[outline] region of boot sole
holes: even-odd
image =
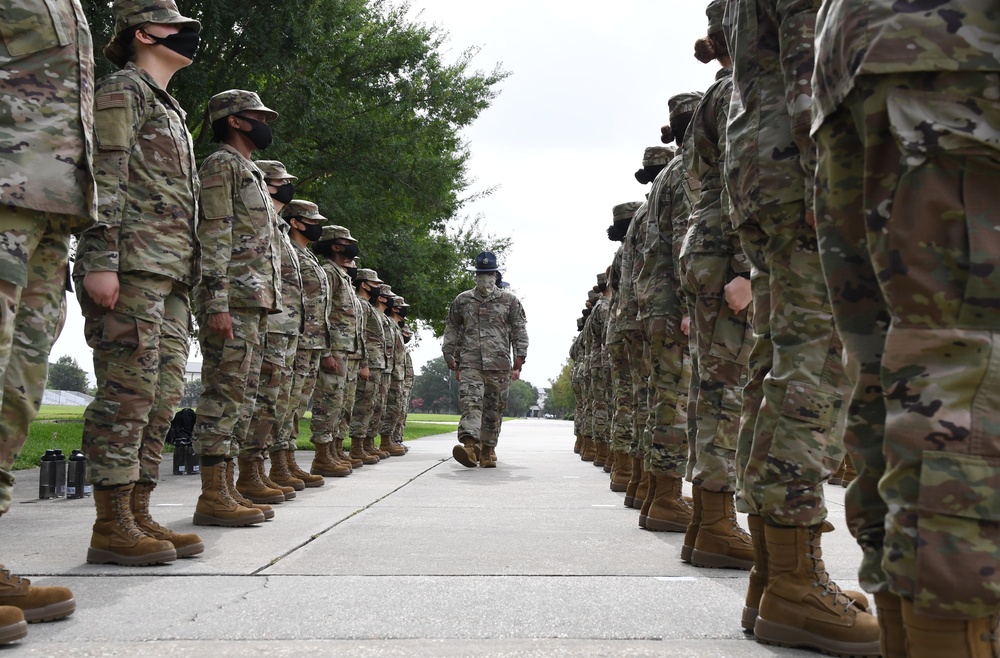
[[[644,503],[644,499],[637,496],[632,499],[630,506],[634,509],[640,510]]]
[[[28,626],[26,621],[20,621],[12,624],[0,627],[0,644],[4,644],[17,641],[27,636],[27,632]]]
[[[693,546],[687,544],[683,544],[681,551],[681,560],[686,563],[691,563],[692,555],[694,550]],[[756,610],[755,612],[755,618],[756,616]]]
[[[627,492],[627,485],[618,484],[613,481],[610,484],[610,490],[613,492]]]
[[[635,500],[634,496],[630,496],[626,495],[624,499],[624,506],[627,507],[632,508]]]
[[[74,613],[76,608],[75,599],[72,598],[67,600],[50,604],[41,608],[25,609],[21,609],[27,623],[34,623],[54,621],[67,617]]]
[[[741,625],[744,631],[753,634],[757,617],[760,609],[744,606],[741,619]]]
[[[312,468],[310,474],[314,475],[318,475],[324,477],[346,477],[351,474],[350,472],[337,474],[329,471],[324,471],[320,469]],[[312,486],[323,486],[323,482],[319,482],[321,483]],[[311,486],[307,484],[306,486]]]
[[[174,547],[178,558],[188,558],[203,553],[205,549],[204,543],[200,542],[199,543],[190,545],[186,547],[180,548]]]
[[[260,517],[249,517],[245,519],[225,519],[195,512],[193,516],[193,524],[203,526],[236,527],[245,527],[260,523],[266,520],[266,516],[264,512],[260,512]]]
[[[466,467],[471,468],[475,468],[479,465],[470,459],[468,454],[463,446],[459,445],[453,446],[453,456],[456,461]]]
[[[295,491],[300,491],[305,489],[305,482],[300,480],[298,483],[287,482],[289,481],[283,481],[279,482],[272,477],[268,477],[271,481],[280,486],[287,487],[291,487]]]
[[[710,553],[694,549],[690,561],[693,566],[704,568],[716,568],[735,569],[749,571],[754,565],[753,559],[745,560],[726,555]]]
[[[758,616],[754,626],[754,631],[757,641],[764,644],[793,648],[809,648],[817,650],[828,655],[844,658],[864,658],[881,656],[879,641],[865,642],[848,642],[838,641],[823,637],[799,628],[767,621]]]
[[[286,499],[284,494],[264,497],[255,497],[247,495],[245,492],[240,491],[239,493],[245,498],[253,503],[270,505],[283,503]]]
[[[176,550],[172,549],[144,555],[131,557],[122,555],[109,551],[101,549],[89,548],[87,555],[87,563],[94,564],[116,564],[122,566],[147,566],[160,564],[175,561],[177,558]]]
[[[305,481],[305,488],[316,488],[324,486],[325,481],[321,479],[314,481]],[[319,474],[312,474],[315,475],[321,475]]]
[[[647,517],[645,523],[645,529],[656,532],[686,532],[688,525],[687,523],[678,523],[669,521],[665,521]]]

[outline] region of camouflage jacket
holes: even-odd
[[[200,198],[198,235],[202,245],[202,282],[195,290],[195,305],[200,313],[210,314],[228,312],[230,308],[260,308],[270,312],[279,312],[281,297],[281,267],[276,215],[261,172],[255,164],[228,145],[223,145],[203,161],[200,171],[202,185]]]
[[[485,297],[476,289],[461,292],[452,303],[447,317],[442,350],[446,362],[454,361],[461,368],[485,370],[510,370],[512,366],[511,353],[513,347],[514,357],[526,357],[528,342],[525,313],[520,301],[511,293],[498,288]]]
[[[77,248],[74,275],[82,276],[91,271],[147,272],[163,275],[193,287],[201,277],[200,249],[197,233],[197,197],[199,184],[192,140],[185,124],[186,114],[173,97],[159,87],[147,72],[130,63],[125,68],[98,81],[95,94],[95,137],[94,170],[98,192],[98,223],[82,234]]]
[[[579,382],[581,376],[580,371],[582,362],[583,334],[581,330],[574,338],[570,350],[570,358],[573,362],[570,374],[571,380],[576,386]]]
[[[733,204],[733,221],[738,225],[758,215],[759,209],[804,202],[806,210],[813,208],[813,181],[816,160],[815,146],[809,135],[811,118],[814,27],[819,0],[731,0],[727,9],[730,15],[727,39],[734,64],[733,79],[738,102],[733,104],[728,121],[728,141],[725,174]]]
[[[392,352],[392,362],[391,379],[395,382],[402,382],[405,377],[405,345],[401,331],[397,324],[390,317],[389,320],[389,333],[386,334],[386,339],[387,347],[391,348]]]
[[[307,248],[301,246],[293,241],[292,245],[298,259],[302,284],[303,318],[303,330],[298,342],[298,349],[327,349],[330,344],[329,320],[331,304],[328,277],[314,254]]]
[[[620,293],[621,297],[617,311],[617,315],[614,319],[613,332],[635,331],[641,329],[640,312],[636,283],[637,275],[643,264],[642,248],[646,238],[646,224],[648,212],[647,203],[643,203],[636,212],[627,230],[623,246]]]
[[[94,61],[92,39],[84,12],[78,0],[0,0],[0,105],[5,109],[0,114],[0,204],[71,216],[74,230],[82,229],[96,219],[96,187],[91,165],[93,154]]]
[[[385,350],[386,341],[383,324],[380,317],[382,313],[368,301],[359,297],[360,304],[364,310],[365,320],[364,340],[367,356],[366,362],[362,366],[366,366],[373,370],[382,370],[386,369]]]
[[[998,4],[995,0],[939,0],[926,6],[911,8],[909,4],[883,0],[825,0],[817,18],[815,66],[813,85],[815,103],[813,129],[818,128],[826,117],[836,109],[853,87],[856,76],[870,74],[964,70],[977,71],[1000,71],[1000,51],[995,47],[1000,35]]]
[[[269,315],[267,319],[267,332],[293,336],[301,336],[304,328],[303,287],[299,261],[296,252],[288,235],[288,225],[283,223],[276,226],[276,237],[280,249],[281,259],[281,312]]]
[[[354,308],[354,314],[357,324],[357,334],[355,342],[358,348],[348,354],[349,361],[358,361],[356,365],[359,369],[366,366],[368,361],[368,354],[364,339],[368,319],[364,311],[363,304],[363,300],[358,296],[352,282],[350,291]]]
[[[406,348],[404,355],[404,386],[408,392],[411,388],[415,377],[415,373],[410,350]]]
[[[640,256],[636,260],[636,266],[632,275],[638,301],[639,316],[641,320],[646,320],[656,315],[663,302],[662,298],[664,281],[653,276],[660,236],[660,226],[657,218],[667,201],[668,186],[667,168],[664,168],[653,181],[650,192],[647,198],[642,241],[639,247]]]
[[[331,259],[325,259],[322,265],[328,276],[331,302],[330,325],[331,343],[329,352],[341,354],[356,354],[363,359],[364,343],[358,312],[360,305],[347,272]]]
[[[609,302],[607,298],[602,295],[597,301],[589,318],[587,329],[589,336],[590,353],[589,358],[589,365],[590,369],[610,367],[610,361],[606,345],[608,326],[608,312]]]

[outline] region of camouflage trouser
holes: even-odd
[[[823,521],[827,513],[822,485],[837,468],[844,454],[840,435],[835,431],[847,389],[841,359],[841,346],[835,327],[818,253],[814,229],[806,223],[803,204],[790,204],[765,208],[738,228],[745,253],[752,266],[753,320],[754,336],[737,448],[737,505],[741,511],[762,515],[771,523],[788,526],[813,526]]]
[[[65,287],[70,239],[70,217],[2,206],[0,210],[0,373],[3,383],[0,417],[0,515],[9,509],[14,481],[12,467],[28,436],[29,426],[37,414],[45,386],[50,348],[60,333],[65,319]]]
[[[393,439],[398,442],[402,442],[404,437],[406,421],[410,407],[410,403],[412,392],[412,380],[404,382],[403,391],[403,395],[400,414],[392,434]]]
[[[332,442],[338,429],[342,410],[345,403],[347,384],[347,376],[346,371],[342,374],[337,374],[325,371],[321,367],[318,372],[312,400],[311,441],[315,444],[323,444]],[[343,364],[347,364],[346,353],[337,353],[333,355]]]
[[[377,436],[382,426],[383,419],[387,411],[386,406],[388,402],[389,393],[391,382],[391,372],[386,370],[382,370],[378,372],[379,376],[374,382],[376,389],[372,415],[366,428],[364,437],[373,439]]]
[[[507,370],[494,370],[488,371],[462,368],[459,392],[461,407],[461,418],[458,430],[459,439],[470,437],[481,442],[485,446],[496,447],[504,412],[506,408],[509,388],[511,381],[511,372]]]
[[[265,335],[265,342],[254,409],[246,439],[241,448],[241,456],[248,456],[259,450],[272,448],[277,437],[277,428],[283,420],[284,415],[288,413],[289,399],[292,382],[292,372],[297,345],[298,337],[278,333],[270,332]]]
[[[685,257],[683,286],[687,295],[690,317],[692,376],[689,388],[688,409],[689,426],[697,428],[692,439],[695,459],[691,467],[691,480],[696,485],[713,492],[730,492],[735,490],[735,456],[742,402],[742,389],[747,377],[747,361],[752,338],[747,320],[750,307],[737,314],[732,312],[724,298],[724,286],[737,276],[731,268],[729,255],[691,254]]]
[[[362,441],[369,436],[369,428],[372,424],[374,414],[378,405],[380,385],[384,370],[374,368],[370,368],[369,380],[359,379],[358,381],[350,428],[350,435],[352,442]]]
[[[626,348],[632,369],[632,386],[633,404],[632,427],[632,443],[629,451],[632,456],[637,457],[645,454],[651,445],[651,431],[648,431],[647,424],[650,419],[649,380],[651,369],[649,362],[649,347],[645,337],[641,331],[635,332],[630,331],[626,335]]]
[[[582,378],[574,372],[571,378],[571,384],[574,394],[575,405],[574,412],[574,436],[583,436],[582,432],[583,410],[583,395]]]
[[[390,436],[393,429],[398,422],[400,417],[404,411],[402,407],[403,399],[403,380],[391,378],[386,401],[386,409],[384,413],[379,433],[384,437]]]
[[[592,381],[591,372],[589,368],[581,368],[581,381],[582,403],[580,428],[581,434],[584,438],[589,440],[594,438],[592,434],[593,424]]]
[[[609,400],[611,392],[611,384],[610,369],[606,367],[596,367],[591,370],[592,386],[591,394],[593,406],[592,417],[592,438],[599,443],[610,443],[611,438],[609,418]]]
[[[644,334],[647,338],[646,347],[650,369],[648,380],[648,417],[646,428],[649,437],[646,450],[645,461],[646,469],[653,473],[684,475],[689,454],[686,386],[689,379],[685,374],[684,344],[679,340],[674,329],[667,327],[667,319],[663,317],[652,317],[644,321]]]
[[[287,449],[297,447],[297,441],[300,431],[300,420],[308,409],[316,383],[320,360],[323,353],[323,349],[297,349],[293,363],[292,382],[289,393],[289,408],[279,427],[278,439],[272,447],[272,451]]]
[[[189,291],[187,286],[164,276],[142,272],[119,273],[119,295],[113,311],[102,307],[93,301],[85,291],[80,277],[76,282],[77,296],[85,319],[84,334],[93,354],[97,394],[85,411],[82,446],[88,460],[88,481],[94,485],[116,486],[138,481],[154,484],[158,479],[164,439],[184,389],[184,374],[188,355],[190,324]]]
[[[194,450],[199,456],[236,456],[246,434],[250,414],[254,405],[266,326],[266,313],[262,309],[246,308],[231,308],[229,312],[232,319],[234,339],[223,338],[208,329],[208,316],[199,315],[199,340],[203,357],[202,378],[204,389],[198,404],[194,436]]]
[[[360,358],[356,359],[349,358],[347,362],[348,366],[343,405],[339,422],[333,438],[344,440],[348,439],[350,435],[350,427],[352,420],[353,409],[356,398],[360,366]]]
[[[611,362],[612,390],[611,449],[617,452],[629,452],[632,444],[633,388],[632,379],[633,375],[625,339],[608,344],[608,349]]]
[[[864,551],[860,577],[865,590],[896,592],[930,616],[973,618],[1000,613],[1000,513],[996,504],[1000,482],[1000,349],[1000,232],[1000,210],[995,197],[1000,185],[1000,115],[996,112],[997,76],[982,71],[861,76],[839,110],[818,131],[817,219],[823,262],[852,385],[846,441],[859,474],[847,491],[847,523]]]

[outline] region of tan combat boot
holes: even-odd
[[[286,462],[293,477],[302,481],[305,488],[315,488],[324,486],[325,482],[324,478],[320,475],[314,475],[307,472],[298,465],[295,458],[296,447],[286,448]]]
[[[600,468],[604,466],[608,458],[609,448],[609,444],[602,441],[596,441],[596,450],[593,465]]]
[[[749,535],[739,526],[736,515],[733,492],[715,492],[695,487],[696,497],[700,491],[701,503],[701,520],[697,533],[691,563],[697,567],[750,570],[754,564],[752,543]]]
[[[631,477],[629,481],[625,492],[624,503],[625,507],[633,507],[636,496],[644,468],[643,459],[641,456],[630,456],[631,466]]]
[[[295,490],[292,486],[279,485],[269,478],[264,465],[264,458],[261,454],[259,457],[252,460],[252,462],[257,471],[257,477],[267,488],[274,489],[281,491],[286,501],[294,499],[296,496]]]
[[[288,461],[288,451],[283,449],[277,450],[270,451],[271,468],[268,477],[270,481],[284,487],[290,487],[296,491],[304,490],[306,482],[292,474]]]
[[[407,451],[400,445],[394,442],[391,438],[382,433],[381,437],[379,449],[387,452],[389,456],[394,457],[405,455]]]
[[[592,462],[595,460],[597,451],[597,444],[591,439],[585,438],[584,441],[583,448],[580,454],[582,461],[588,462]]]
[[[1000,645],[998,645],[998,625],[1000,617],[992,615],[969,620],[931,617],[917,613],[912,602],[901,598],[901,615],[906,637],[907,658],[926,658],[947,656],[947,658],[997,658],[1000,654]]]
[[[495,450],[492,446],[481,446],[479,465],[483,468],[496,468],[497,466]]]
[[[686,530],[681,551],[681,558],[683,562],[690,563],[691,559],[697,539],[698,531],[702,516],[702,488],[694,485],[693,490],[692,513],[692,519]]]
[[[460,440],[460,444],[453,447],[453,456],[457,462],[469,468],[473,468],[477,467],[481,452],[481,446],[476,440],[470,437],[464,437]]]
[[[583,446],[583,440],[582,436],[576,435],[574,447],[574,454],[580,454],[582,450]]]
[[[846,468],[846,462],[847,458],[845,454],[845,458],[840,464],[837,471],[831,476],[829,480],[829,484],[836,486],[842,484]]]
[[[874,593],[874,598],[877,611],[877,618],[880,629],[880,646],[882,658],[907,658],[906,635],[902,613],[902,603],[900,597],[888,592]]]
[[[132,491],[131,504],[132,513],[138,527],[145,534],[156,539],[170,542],[174,547],[178,558],[185,558],[202,553],[205,547],[200,537],[193,533],[177,533],[159,524],[151,518],[150,503],[151,494],[156,485],[148,483],[136,483]]]
[[[763,593],[754,630],[757,640],[762,643],[789,647],[812,648],[831,655],[856,657],[880,655],[880,628],[875,616],[858,608],[853,600],[830,579],[822,559],[821,535],[834,529],[828,521],[809,527],[780,527],[764,525],[768,557],[768,584]]]
[[[655,478],[647,472],[645,475],[646,481],[646,487],[645,492],[641,499],[639,495],[641,491],[642,482],[640,479],[640,491],[637,492],[635,503],[639,505],[640,513],[638,523],[639,527],[645,529],[649,512],[656,494],[655,490],[657,482]]]
[[[363,460],[366,465],[371,465],[376,464],[382,459],[381,454],[385,454],[388,458],[388,453],[381,453],[374,447],[374,437],[366,437],[361,445],[364,454],[368,456],[368,458]]]
[[[27,625],[23,613],[19,608],[12,606],[0,606],[0,645],[11,643],[23,638],[27,635]]]
[[[332,457],[334,453],[334,445],[332,442],[315,444],[314,458],[309,472],[316,476],[331,477],[345,477],[351,474],[353,469],[339,461],[335,461]]]
[[[231,527],[243,527],[262,522],[266,519],[264,512],[251,506],[248,501],[246,506],[240,504],[232,497],[230,489],[231,467],[232,462],[224,459],[216,464],[208,465],[212,460],[206,461],[203,457],[200,468],[202,490],[198,500],[193,519],[195,525]]]
[[[380,445],[375,445],[375,437],[373,436],[370,442],[371,448],[370,451],[367,445],[363,445],[363,446],[367,452],[372,452],[378,456],[382,460],[388,459],[392,455],[387,448],[389,441],[383,438]]]
[[[343,439],[335,439],[333,443],[333,456],[337,461],[348,464],[354,469],[361,468],[364,464],[363,460],[347,453],[343,447]],[[353,449],[353,440],[352,442],[352,451]]]
[[[857,476],[857,472],[852,459],[850,455],[846,455],[844,461],[845,467],[841,482],[841,486],[846,488]]]
[[[9,617],[18,617],[28,623],[52,621],[67,617],[75,611],[75,601],[71,591],[67,588],[58,586],[34,586],[29,579],[14,575],[0,564],[0,610],[10,607],[16,608],[20,615],[8,613]],[[7,625],[1,620],[9,618],[0,612],[0,627]],[[0,628],[0,635],[4,634]]]
[[[649,493],[651,485],[650,473],[643,467],[632,504],[632,508],[642,510]]]
[[[226,461],[226,483],[229,496],[240,506],[250,509],[256,509],[262,513],[266,521],[274,518],[275,514],[272,507],[267,504],[261,504],[255,503],[242,495],[235,487],[235,461],[229,457]]]
[[[613,456],[615,464],[610,483],[610,490],[616,492],[627,492],[628,485],[632,476],[632,460],[627,452],[613,451]]]
[[[284,493],[280,490],[266,486],[260,477],[257,467],[258,455],[238,457],[239,475],[235,485],[236,490],[244,497],[255,503],[269,504],[270,505],[283,503],[285,499]],[[262,456],[260,459],[262,465]]]
[[[654,495],[645,520],[645,528],[652,531],[685,532],[692,519],[692,507],[682,495],[682,488],[683,482],[681,477],[672,477],[665,474],[653,474],[655,481]]]
[[[87,562],[94,564],[118,564],[124,566],[144,566],[164,563],[176,560],[177,554],[173,545],[168,541],[156,539],[147,535],[137,527],[131,508],[131,498],[134,485],[129,484],[106,489],[95,487],[93,493],[97,514],[87,555]]]
[[[749,579],[741,621],[742,628],[747,632],[753,632],[759,610],[760,600],[768,581],[768,557],[765,536],[765,523],[761,515],[751,514],[747,518],[752,544],[754,564],[750,571]]]

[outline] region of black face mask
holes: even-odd
[[[322,225],[306,223],[298,219],[299,223],[305,228],[299,231],[308,241],[313,242],[319,240],[322,234]]]
[[[412,338],[412,335],[404,335],[403,338],[404,344],[406,344],[410,342]]]
[[[188,59],[193,61],[197,52],[201,39],[199,33],[192,30],[185,30],[163,37],[158,37],[143,30],[143,33],[150,37],[156,44],[162,45]]]
[[[252,119],[238,115],[235,116],[251,124],[251,130],[247,131],[243,131],[258,150],[262,151],[267,149],[271,144],[273,140],[273,135],[270,127],[262,121]]]
[[[359,246],[355,243],[350,243],[345,245],[340,245],[343,249],[340,253],[348,258],[356,258],[359,254]]]
[[[292,183],[286,183],[276,187],[277,191],[270,196],[283,204],[288,204],[294,197],[295,187]]]
[[[352,280],[356,277],[358,269],[357,267],[349,267],[345,268],[346,272]]]
[[[389,310],[393,308],[394,304],[394,302],[392,298],[388,298],[385,304],[386,306],[386,310]]]

